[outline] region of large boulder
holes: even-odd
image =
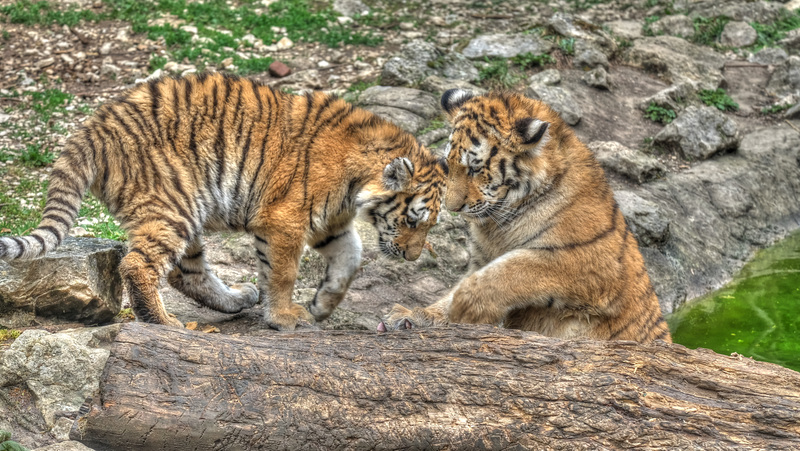
[[[440,110],[437,97],[427,92],[415,89],[398,87],[374,86],[364,91],[359,97],[359,105],[366,109],[375,113],[396,124],[410,133],[416,133],[425,127],[430,119],[439,114]]]
[[[614,195],[621,211],[625,217],[629,228],[634,235],[641,246],[650,247],[663,245],[669,237],[669,229],[670,221],[666,218],[664,213],[656,203],[647,200],[630,191],[618,190]]]
[[[472,59],[482,59],[486,57],[493,58],[510,58],[524,53],[541,54],[549,53],[553,47],[551,42],[545,40],[534,34],[490,34],[488,35],[481,35],[473,38],[463,50],[463,55]]]
[[[658,36],[639,39],[635,41],[633,46],[624,55],[624,62],[632,66],[656,73],[666,81],[670,83],[691,82],[698,83],[702,89],[716,89],[723,79],[722,72],[726,60],[722,55],[709,48],[692,44],[681,38],[670,36]]]
[[[691,17],[713,17],[724,16],[739,21],[749,22],[770,23],[777,19],[781,13],[783,6],[781,2],[751,1],[689,0],[676,0],[673,5],[673,9],[683,11],[687,11]]]
[[[382,69],[381,76],[382,83],[392,86],[408,86],[418,83],[429,76],[436,75],[451,79],[470,81],[476,81],[480,78],[478,71],[466,57],[459,53],[444,52],[433,44],[420,39],[416,39],[409,42],[403,46],[398,54],[388,60]]]
[[[643,183],[663,177],[666,173],[666,167],[656,159],[637,150],[631,149],[619,143],[612,141],[605,142],[599,141],[593,141],[587,145],[592,151],[599,162],[607,170],[622,175],[632,181],[639,183]]]
[[[654,35],[667,35],[685,38],[690,38],[694,36],[695,31],[692,19],[685,15],[681,14],[665,16],[650,24],[650,29]]]
[[[755,43],[758,36],[756,30],[746,22],[740,21],[733,21],[726,24],[720,37],[720,44],[731,47],[744,47],[749,46]]]
[[[800,93],[800,57],[796,56],[791,56],[776,68],[769,81],[766,89],[769,94],[781,97],[786,95]]]
[[[690,106],[673,121],[654,137],[654,142],[671,150],[677,150],[686,158],[692,160],[703,160],[723,151],[736,148],[740,140],[736,124],[733,120],[727,117],[715,108],[706,106]]]
[[[537,100],[540,100],[547,104],[555,111],[560,114],[561,118],[570,125],[576,125],[581,119],[582,111],[580,106],[569,91],[557,86],[552,86],[540,84],[531,84],[526,91],[527,96]]]
[[[40,259],[30,260],[0,261],[0,317],[17,312],[27,312],[44,317],[55,317],[65,320],[79,321],[88,324],[97,324],[110,321],[120,311],[122,300],[122,285],[118,267],[126,249],[122,243],[103,239],[67,237],[58,248]]]

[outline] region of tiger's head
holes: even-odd
[[[409,261],[416,260],[420,256],[426,241],[428,231],[438,222],[445,183],[447,167],[444,161],[435,157],[425,148],[417,145],[418,151],[407,157],[396,157],[383,168],[381,183],[364,191],[359,200],[361,216],[377,229],[379,237],[379,246],[384,255],[394,257],[401,257]]]
[[[563,123],[553,111],[544,103],[511,93],[493,93],[482,96],[475,96],[469,91],[455,89],[444,92],[440,103],[454,128],[447,147],[447,161],[449,169],[445,205],[448,210],[476,219],[492,218],[497,221],[507,217],[514,206],[537,190],[546,182],[548,159],[543,157],[554,130],[563,127]]]

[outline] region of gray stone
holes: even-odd
[[[643,22],[632,20],[619,20],[615,21],[607,22],[604,25],[616,36],[624,39],[633,40],[643,37],[642,30]]]
[[[407,110],[393,107],[377,105],[368,105],[363,107],[365,109],[372,112],[393,123],[405,130],[413,134],[415,134],[427,126],[427,121],[421,117]]]
[[[92,451],[92,449],[88,447],[77,441],[66,441],[62,442],[32,450],[33,451]]]
[[[71,412],[77,411],[87,397],[92,395],[99,387],[99,379],[109,355],[109,350],[92,346],[93,334],[89,331],[81,331],[77,333],[66,331],[54,334],[41,330],[27,330],[22,333],[0,357],[0,387],[21,384],[25,384],[34,394],[37,408],[41,413],[46,423],[52,427],[56,424],[56,413],[64,411]],[[113,338],[120,325],[113,325],[94,329],[101,336]]]
[[[561,12],[555,12],[548,21],[548,26],[551,28],[558,34],[565,37],[582,38],[586,37],[589,34],[576,26],[574,17],[569,14]]]
[[[439,103],[437,97],[427,92],[415,89],[399,87],[373,86],[364,91],[359,97],[359,104],[365,106],[377,105],[403,109],[427,119],[434,117],[440,113]]]
[[[528,80],[529,84],[551,85],[555,85],[561,82],[562,78],[560,72],[556,69],[547,69],[535,74],[531,75]]]
[[[786,33],[786,37],[778,41],[778,44],[782,47],[794,53],[800,48],[800,30],[792,30]]]
[[[633,192],[622,190],[617,190],[614,195],[621,211],[625,217],[628,225],[640,245],[649,247],[663,245],[669,237],[670,221],[666,218],[664,213],[658,205],[641,197]]]
[[[625,52],[623,60],[629,65],[657,73],[669,83],[692,82],[698,83],[701,89],[716,89],[723,79],[722,70],[726,61],[724,57],[710,48],[694,45],[680,38],[669,36],[646,37],[634,42],[634,46]]]
[[[748,59],[748,61],[760,64],[769,65],[776,65],[781,64],[788,59],[788,55],[786,51],[780,48],[774,47],[767,47],[751,55]]]
[[[370,9],[369,7],[359,0],[333,0],[333,10],[344,16],[349,17],[359,15],[363,15],[369,13]]]
[[[690,38],[694,36],[695,31],[692,19],[685,15],[679,14],[677,15],[669,15],[661,18],[650,25],[650,30],[656,35],[667,35],[686,38]]]
[[[732,119],[728,118],[721,112],[715,108],[706,106],[690,106],[653,138],[654,142],[668,148],[678,150],[685,158],[693,160],[703,160],[723,151],[736,148],[740,140],[736,124]]]
[[[0,261],[0,318],[15,311],[30,312],[42,317],[56,317],[60,319],[95,324],[110,321],[120,310],[122,299],[122,285],[118,267],[125,250],[124,244],[110,240],[68,237],[58,248],[39,259],[31,260]]]
[[[555,111],[560,114],[561,118],[570,125],[576,125],[581,119],[582,111],[580,106],[571,94],[562,87],[533,84],[526,89],[526,95],[534,99],[540,100],[549,105]]]
[[[785,111],[784,116],[786,119],[797,119],[800,115],[800,103],[798,103],[793,106],[787,110]]]
[[[430,146],[430,145],[448,137],[452,132],[452,128],[445,126],[445,127],[437,129],[432,130],[418,137],[420,143],[426,146]]]
[[[726,24],[720,37],[720,44],[730,47],[745,47],[754,44],[758,38],[756,30],[746,22],[733,21]]]
[[[682,82],[664,89],[651,96],[646,98],[638,104],[638,108],[645,111],[650,104],[678,111],[682,109],[681,104],[690,98],[697,90],[696,84],[690,82]]]
[[[602,67],[607,70],[609,67],[608,59],[602,51],[590,42],[579,38],[575,43],[574,48],[575,55],[573,59],[573,64],[578,67],[591,69],[598,67]]]
[[[529,52],[536,55],[540,54],[549,53],[552,49],[552,43],[541,38],[533,34],[493,34],[489,35],[483,35],[473,38],[462,52],[467,57],[473,59],[481,59],[488,57],[510,58],[522,54]]]
[[[776,67],[767,85],[766,89],[768,93],[780,97],[800,91],[800,57],[796,56],[790,56],[784,63]]]
[[[420,39],[409,41],[403,46],[398,54],[387,61],[382,69],[381,76],[382,83],[392,86],[406,86],[418,83],[429,76],[435,75],[447,78],[468,81],[476,81],[479,77],[478,71],[465,56],[457,53],[444,53],[433,44]]]
[[[607,142],[595,141],[588,144],[588,147],[592,150],[600,164],[607,170],[620,174],[637,183],[643,183],[663,177],[666,173],[666,167],[656,159],[645,154],[640,151],[628,148],[619,143],[611,141]]]
[[[448,79],[433,75],[428,77],[421,82],[419,86],[422,90],[432,93],[436,95],[440,95],[450,89],[463,89],[479,95],[486,93],[486,90],[463,80]]]
[[[608,74],[605,69],[601,66],[587,72],[582,76],[581,80],[590,86],[599,89],[605,90],[609,90]]]

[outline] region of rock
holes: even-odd
[[[113,44],[114,43],[109,41],[109,42],[104,43],[99,50],[100,55],[108,55],[111,51],[111,49]]]
[[[681,104],[691,97],[697,91],[695,83],[690,82],[684,82],[673,85],[651,96],[646,98],[638,104],[638,108],[644,112],[650,104],[665,108],[671,109],[679,112],[682,108]]]
[[[116,77],[121,71],[119,67],[113,64],[103,63],[100,70],[100,74],[103,76],[112,76]]]
[[[359,0],[334,0],[333,5],[333,10],[344,16],[349,17],[360,15],[365,15],[370,12],[370,8]]]
[[[770,23],[776,20],[779,16],[784,6],[777,2],[755,1],[756,2],[743,1],[695,0],[679,0],[673,3],[673,9],[678,10],[684,10],[688,12],[690,16],[695,17],[699,16],[706,17],[712,17],[725,16],[737,21],[749,22]]]
[[[720,152],[738,147],[740,139],[736,124],[732,119],[728,118],[721,112],[715,108],[706,106],[690,106],[653,138],[654,142],[670,149],[676,149],[686,158],[692,160],[704,160]]]
[[[88,330],[66,331],[54,334],[41,330],[25,330],[0,357],[0,387],[22,384],[26,385],[34,394],[37,409],[41,412],[46,423],[52,427],[56,422],[56,414],[63,411],[76,412],[83,402],[99,388],[99,379],[109,355],[109,350],[98,347],[99,341],[92,343],[92,339],[98,336],[103,336],[102,345],[108,347],[119,329],[120,324]]]
[[[575,55],[573,59],[573,64],[578,67],[592,69],[598,67],[609,68],[609,64],[606,55],[595,46],[586,40],[577,39],[574,46]]]
[[[556,69],[547,69],[535,74],[530,76],[528,80],[529,84],[533,84],[548,85],[548,86],[555,85],[561,82],[561,76],[560,72]]]
[[[38,61],[35,66],[39,69],[42,69],[50,66],[54,64],[55,62],[55,58],[53,57],[49,57]]]
[[[571,125],[577,124],[581,119],[582,112],[580,106],[569,92],[560,87],[535,84],[531,84],[526,90],[526,95],[532,98],[540,100],[549,105],[554,111],[558,112],[564,121]]]
[[[11,115],[0,113],[0,124],[2,124],[9,121],[12,117]]]
[[[449,127],[444,127],[438,129],[432,130],[418,137],[419,142],[425,146],[429,146],[432,144],[449,137],[453,130]]]
[[[722,70],[726,61],[724,57],[709,48],[694,45],[680,38],[669,36],[645,37],[634,42],[634,46],[624,53],[623,60],[629,65],[657,73],[669,83],[692,82],[698,83],[701,89],[716,89],[723,79]]]
[[[142,79],[137,79],[135,80],[135,84],[144,83],[142,82],[147,82],[160,78],[162,75],[162,69],[156,69],[154,72],[147,77]]]
[[[663,177],[666,173],[666,167],[656,159],[645,154],[640,151],[628,148],[619,143],[611,141],[609,142],[593,141],[587,145],[592,151],[604,169],[620,174],[637,183],[643,183]]]
[[[800,115],[800,103],[799,103],[797,104],[796,104],[790,108],[784,113],[784,117],[787,119],[797,119]],[[800,164],[800,160],[799,159],[798,164]]]
[[[286,77],[291,73],[291,69],[287,65],[280,61],[275,61],[270,64],[269,68],[269,72],[271,76],[278,78]]]
[[[481,88],[468,82],[462,80],[448,79],[433,75],[426,78],[419,85],[420,89],[434,94],[439,95],[450,89],[462,89],[467,90],[479,95],[486,93],[486,89]]]
[[[726,24],[720,37],[720,44],[730,47],[745,47],[754,44],[758,38],[756,30],[746,22],[733,21]]]
[[[391,86],[406,86],[415,84],[432,75],[437,75],[445,78],[468,81],[476,81],[479,77],[478,71],[464,55],[457,53],[444,53],[433,44],[419,39],[415,39],[402,46],[399,54],[389,59],[384,66],[381,73],[382,83]]]
[[[416,133],[427,125],[427,120],[439,114],[439,108],[438,99],[429,93],[419,90],[407,88],[375,86],[367,89],[359,97],[359,105],[368,110],[379,115],[412,133]]]
[[[287,50],[293,47],[294,43],[287,37],[283,37],[276,43],[276,47],[279,51],[283,50]]]
[[[608,75],[605,69],[601,66],[594,69],[584,74],[581,79],[583,81],[590,86],[598,89],[609,90]]]
[[[124,245],[118,242],[102,239],[81,239],[69,237],[58,248],[38,260],[0,262],[0,316],[15,311],[27,311],[43,317],[55,317],[65,320],[80,321],[90,325],[110,321],[120,310],[122,298],[122,283],[117,269],[125,250]]]
[[[788,59],[788,54],[784,49],[776,47],[767,47],[749,56],[748,61],[760,64],[769,65],[776,65],[781,64]]]
[[[664,213],[657,204],[649,201],[632,192],[623,190],[617,190],[614,195],[621,211],[625,217],[628,225],[634,235],[641,246],[649,247],[663,245],[669,237],[670,221],[666,219]]]
[[[691,18],[685,15],[679,14],[675,15],[669,15],[661,18],[650,25],[650,29],[654,35],[667,35],[685,38],[690,38],[694,36],[695,31],[693,22]]]
[[[776,67],[767,85],[766,89],[769,94],[780,97],[800,91],[800,57],[792,55],[783,63]]]
[[[631,20],[616,20],[618,21],[607,22],[604,24],[614,35],[624,39],[632,40],[640,38],[643,36],[642,29],[643,24],[639,21]]]
[[[565,37],[582,38],[587,36],[587,33],[580,29],[575,25],[574,18],[572,15],[560,12],[555,12],[548,21],[548,26],[554,30],[558,34]]]
[[[77,441],[67,441],[39,448],[35,449],[31,451],[94,451],[88,447]]]
[[[482,59],[486,57],[493,58],[509,58],[526,53],[531,53],[535,55],[549,53],[552,49],[551,43],[533,34],[491,34],[489,35],[481,35],[473,38],[462,52],[465,57],[472,59]]]

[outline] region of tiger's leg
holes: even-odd
[[[319,321],[326,319],[343,299],[360,266],[362,245],[359,235],[351,224],[348,228],[330,235],[314,246],[315,250],[325,257],[327,265],[324,278],[321,282],[310,307],[311,314]]]
[[[165,311],[158,289],[161,280],[171,268],[177,256],[183,253],[187,243],[166,221],[155,220],[139,224],[128,230],[129,238],[129,252],[121,261],[119,270],[130,300],[134,314],[139,321],[173,326],[182,328],[183,324],[173,315]]]
[[[255,236],[256,252],[259,262],[259,277],[258,284],[260,301],[265,305],[264,314],[265,322],[269,327],[279,330],[294,330],[300,321],[314,322],[314,318],[305,308],[291,301],[292,293],[297,275],[300,257],[304,246],[304,241],[302,233],[292,233],[287,229],[269,236],[256,230]]]
[[[169,275],[168,280],[170,284],[185,295],[206,306],[215,310],[226,313],[237,313],[258,303],[258,290],[254,284],[248,283],[237,284],[229,287],[222,282],[211,270],[204,257],[202,239],[198,236],[188,246],[184,255]]]

